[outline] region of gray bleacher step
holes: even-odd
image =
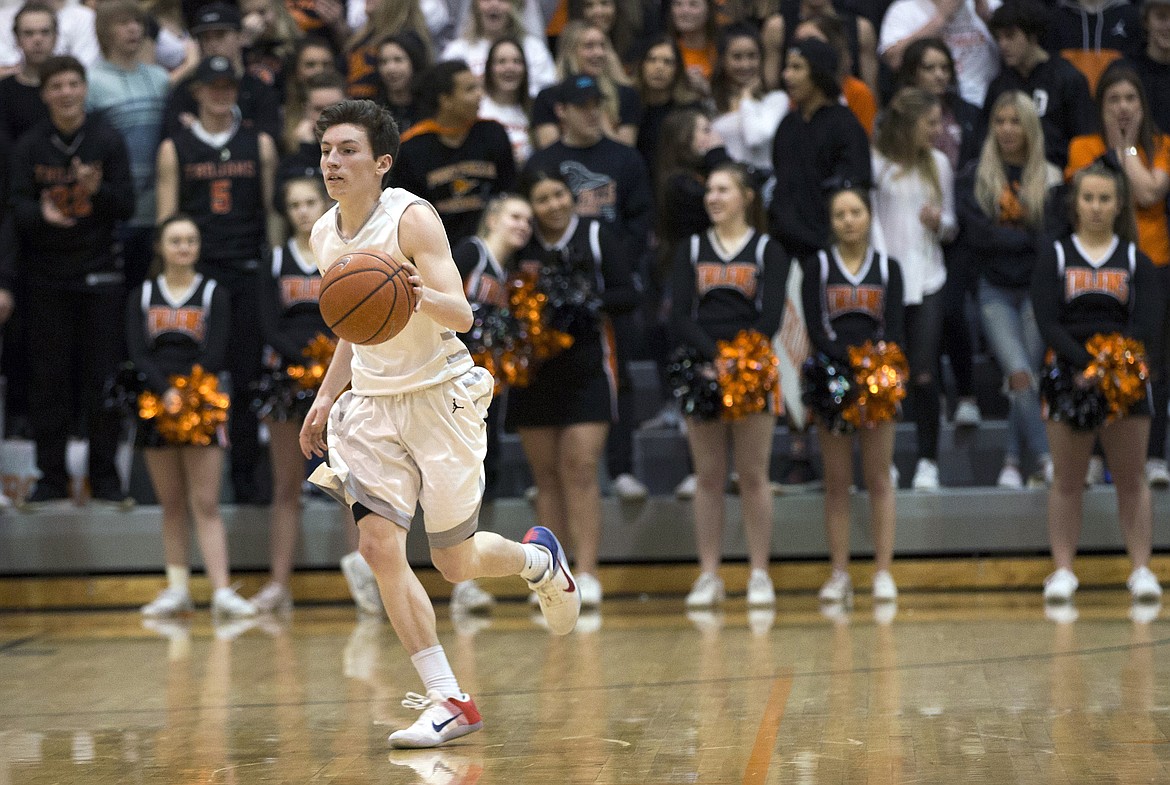
[[[11,512],[0,515],[0,575],[89,574],[162,571],[161,512],[156,506],[141,506],[125,513],[88,507],[30,514]],[[992,488],[949,488],[936,493],[898,492],[896,550],[900,555],[969,557],[978,554],[1032,554],[1046,552],[1046,490],[1004,491]],[[612,563],[696,560],[691,503],[657,495],[635,505],[605,498],[601,560]],[[821,493],[806,493],[775,498],[773,555],[782,559],[827,559]],[[345,550],[345,522],[335,503],[314,500],[307,502],[296,560],[297,568],[334,569]],[[233,569],[263,569],[267,562],[267,508],[226,505],[223,512],[228,530]],[[1122,552],[1123,545],[1116,517],[1116,494],[1108,486],[1087,490],[1081,552]],[[520,499],[507,499],[485,506],[480,525],[516,540],[535,522],[532,507]],[[724,552],[729,560],[746,558],[738,497],[728,497]],[[873,552],[866,523],[867,495],[858,492],[853,498],[852,549],[863,557]],[[430,563],[420,518],[408,540],[410,561],[419,565]],[[1155,522],[1170,518],[1170,492],[1153,493]],[[1154,546],[1157,551],[1170,548],[1170,527],[1154,525]],[[198,564],[198,548],[191,549]]]

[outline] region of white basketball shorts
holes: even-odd
[[[348,507],[357,502],[377,514],[409,530],[417,505],[423,509],[425,527],[431,547],[451,547],[470,537],[476,531],[483,490],[487,432],[486,419],[495,381],[486,370],[477,365],[456,379],[401,395],[363,396],[345,392],[330,410],[327,437],[330,459],[309,478]]]

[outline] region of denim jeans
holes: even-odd
[[[1008,438],[1005,447],[1005,460],[1019,463],[1022,449],[1026,449],[1036,458],[1049,455],[1049,450],[1039,402],[1037,378],[1045,347],[1035,319],[1029,289],[999,287],[981,279],[978,286],[978,297],[985,336],[1005,378],[1005,393],[1009,399]],[[1032,381],[1025,390],[1011,390],[1008,381],[1011,375],[1021,371],[1027,372]]]

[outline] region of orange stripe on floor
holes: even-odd
[[[742,785],[763,785],[767,779],[779,729],[793,682],[791,671],[774,679],[766,706],[748,762]]]

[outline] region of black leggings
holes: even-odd
[[[909,391],[912,399],[917,435],[918,458],[937,461],[937,456],[941,414],[940,389],[937,370],[939,363],[945,294],[941,291],[925,296],[921,304],[905,306],[906,355],[909,363],[911,377]]]

